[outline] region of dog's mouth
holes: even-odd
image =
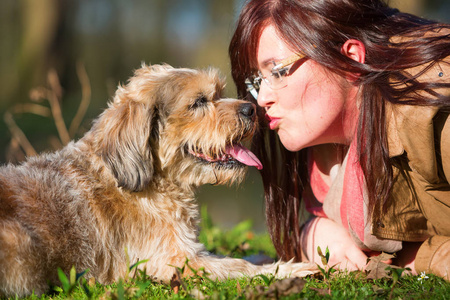
[[[190,154],[203,161],[210,163],[218,164],[224,166],[232,166],[241,165],[254,166],[259,170],[263,168],[262,164],[256,156],[255,154],[241,144],[237,144],[235,145],[226,147],[224,152],[219,155],[212,157],[200,151],[189,150]]]

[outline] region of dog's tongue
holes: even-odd
[[[226,148],[226,153],[230,155],[238,161],[246,165],[251,166],[255,166],[259,171],[263,168],[262,164],[256,156],[248,149],[240,145],[235,145],[232,147],[230,146]]]

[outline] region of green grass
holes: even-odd
[[[450,299],[450,284],[437,276],[429,275],[427,279],[419,280],[419,276],[409,276],[385,278],[374,280],[367,279],[363,272],[327,272],[331,267],[325,268],[323,273],[301,279],[276,280],[271,276],[256,276],[252,278],[246,277],[224,281],[214,281],[205,276],[194,276],[190,278],[173,280],[170,285],[154,282],[151,277],[132,266],[128,277],[114,284],[105,286],[88,279],[90,273],[78,274],[73,269],[69,276],[60,273],[62,283],[59,287],[55,287],[55,292],[39,297],[33,295],[25,299],[276,299],[424,299]],[[236,257],[241,257],[255,254],[264,253],[275,258],[275,252],[267,234],[255,234],[251,228],[251,222],[247,221],[239,224],[234,228],[228,231],[224,231],[215,226],[207,214],[206,209],[202,207],[202,230],[200,234],[200,240],[206,245],[207,249],[216,253]],[[190,268],[188,261],[183,268]],[[184,270],[178,269],[179,273]]]

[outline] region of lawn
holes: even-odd
[[[60,273],[61,285],[54,288],[54,292],[40,297],[31,296],[26,299],[325,299],[443,299],[450,299],[450,283],[430,274],[423,274],[419,276],[401,276],[405,270],[401,269],[387,269],[378,262],[373,261],[374,269],[380,272],[375,275],[362,272],[338,272],[326,264],[329,253],[324,249],[320,253],[326,266],[318,274],[304,278],[291,278],[278,280],[271,276],[256,276],[252,278],[246,277],[221,282],[212,280],[205,276],[195,276],[186,279],[175,275],[170,284],[163,284],[156,282],[149,276],[137,269],[137,265],[130,265],[130,274],[117,283],[105,286],[98,283],[93,279],[89,277],[89,273],[78,273],[73,269],[69,276]],[[252,225],[250,221],[242,222],[232,229],[225,231],[215,226],[207,214],[206,209],[202,207],[202,218],[200,238],[210,252],[236,257],[241,257],[263,253],[271,257],[277,257],[267,234],[255,234],[252,230]],[[191,268],[187,260],[185,266],[177,270],[177,274],[181,274],[185,268]]]

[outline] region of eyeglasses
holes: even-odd
[[[274,66],[270,71],[270,73],[268,76],[264,76],[261,71],[258,71],[257,75],[253,75],[245,79],[245,83],[247,87],[247,91],[256,99],[257,99],[262,80],[268,85],[271,89],[276,90],[283,88],[287,86],[287,81],[282,79],[292,73],[289,73],[291,65],[301,59],[305,57],[305,55],[301,53],[297,53],[283,60],[278,63],[272,62]]]

